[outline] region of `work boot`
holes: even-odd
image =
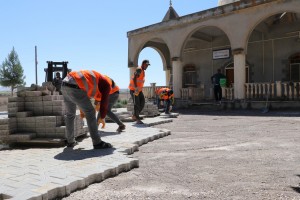
[[[103,149],[112,148],[113,146],[109,143],[102,141],[96,145],[93,145],[93,148],[96,149]]]
[[[120,124],[117,130],[117,132],[121,132],[126,129],[124,128],[126,127],[123,123],[121,126]]]
[[[79,144],[78,143],[76,140],[75,142],[69,143],[67,143],[67,147],[74,147]]]
[[[137,120],[136,123],[137,124],[144,124],[141,120]]]

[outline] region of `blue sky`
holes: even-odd
[[[14,47],[19,56],[26,78],[27,87],[35,82],[35,46],[37,46],[38,68],[38,84],[40,85],[45,79],[44,69],[47,65],[46,61],[69,61],[68,67],[73,70],[88,69],[92,69],[112,77],[121,88],[127,88],[129,81],[129,70],[127,66],[128,52],[128,45],[127,32],[142,27],[161,22],[169,7],[169,0],[111,0],[107,1],[101,0],[26,0],[22,1],[18,0],[1,1],[0,22],[1,26],[0,49],[0,65]],[[158,53],[151,48],[145,48],[141,53],[139,57],[139,64],[144,59],[149,59],[151,64],[147,70],[145,86],[149,86],[149,82],[155,82],[159,85],[165,85],[165,74],[162,69],[162,62]],[[182,16],[215,7],[217,6],[218,0],[172,0],[173,7],[181,17]]]

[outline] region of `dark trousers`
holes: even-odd
[[[165,113],[169,113],[170,112],[169,109],[170,111],[171,100],[169,99],[165,100],[163,99],[159,99],[161,98],[157,97],[157,105],[159,110],[161,107],[161,103],[162,101],[164,105],[163,106]]]
[[[220,85],[214,85],[214,90],[215,100],[217,101],[221,101],[222,97],[222,89]]]
[[[141,111],[143,110],[145,103],[145,99],[142,91],[140,92],[138,96],[134,95],[134,91],[130,90],[130,94],[133,100],[134,106],[134,111],[133,115],[138,119],[140,118],[139,116]]]
[[[108,117],[120,126],[121,125],[123,124],[120,120],[112,111],[113,106],[114,106],[117,101],[119,97],[119,92],[115,92],[115,93],[109,95],[108,105],[107,114]],[[98,112],[97,118],[97,122],[101,117],[101,114],[102,113]]]
[[[156,96],[157,105],[158,109],[162,108],[161,103],[161,102],[165,100],[162,100],[158,97],[160,96]]]
[[[171,103],[170,99],[166,100],[165,101],[166,106],[165,109],[165,113],[169,113],[170,111],[170,107]]]

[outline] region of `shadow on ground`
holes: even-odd
[[[77,149],[69,148],[64,148],[63,152],[60,153],[53,157],[58,160],[72,161],[70,160],[82,160],[95,157],[101,157],[109,155],[113,153],[115,149],[116,148],[104,149],[96,150],[92,149],[86,150],[82,148]]]

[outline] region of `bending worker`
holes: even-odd
[[[132,118],[138,124],[143,124],[139,115],[140,113],[143,109],[145,104],[145,100],[144,95],[142,91],[145,80],[145,71],[148,67],[150,65],[149,60],[144,60],[141,66],[136,68],[136,70],[133,75],[130,81],[129,87],[131,97],[132,97],[134,105],[134,112]]]
[[[165,114],[170,114],[171,102],[173,106],[174,102],[174,97],[173,90],[168,88],[161,88],[156,91],[157,96],[157,100],[158,110],[160,107],[160,105],[162,101],[166,103]]]
[[[74,121],[76,114],[76,105],[82,110],[86,117],[87,123],[92,141],[94,149],[98,149],[111,148],[112,145],[101,140],[100,136],[98,133],[98,125],[96,119],[94,106],[93,106],[89,98],[93,98],[98,102],[100,96],[102,97],[100,109],[101,115],[100,121],[105,127],[105,123],[104,119],[107,113],[108,105],[108,101],[110,90],[110,85],[107,79],[101,74],[93,70],[81,70],[79,71],[73,71],[68,74],[63,80],[61,89],[64,99],[66,107],[66,115],[65,117],[66,129],[67,147],[73,147],[79,143],[75,140],[74,131]]]
[[[109,82],[111,89],[109,94],[108,107],[107,116],[112,120],[119,125],[117,132],[121,132],[121,131],[125,130],[125,126],[115,114],[111,110],[113,106],[117,101],[119,97],[119,87],[115,84],[114,80],[109,77],[105,75],[103,75],[107,80]],[[97,121],[98,123],[100,119],[101,121],[101,110],[100,112],[97,108],[98,113],[97,117]],[[99,107],[100,104],[101,106],[101,102],[95,102],[99,105],[96,105],[96,107]],[[101,100],[101,97],[100,98]]]

